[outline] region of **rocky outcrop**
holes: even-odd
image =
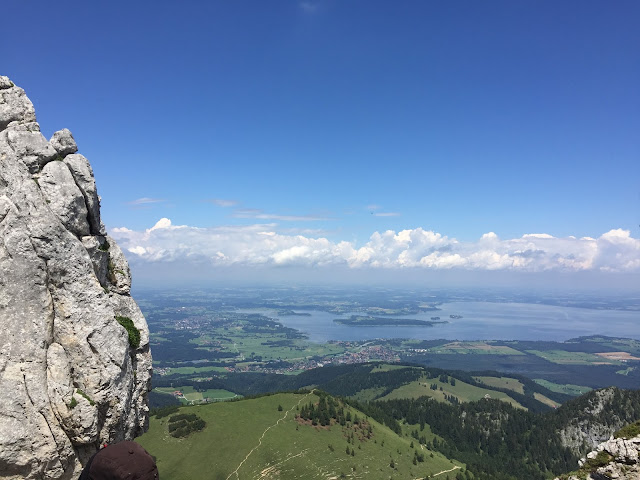
[[[0,75],[0,330],[0,479],[77,479],[82,465],[102,444],[132,438],[146,430],[148,419],[147,394],[150,388],[151,362],[146,321],[130,293],[131,279],[127,262],[114,240],[108,237],[100,219],[99,199],[91,166],[85,157],[79,154],[71,132],[60,129],[48,142],[40,131],[33,106],[22,89]],[[131,345],[122,317],[128,317],[140,332],[140,345]]]
[[[599,444],[595,450],[587,454],[587,456],[579,461],[580,471],[575,474],[564,477],[568,480],[577,480],[581,479],[594,480],[608,480],[612,479],[623,480],[637,480],[640,476],[640,465],[638,459],[640,448],[640,435],[629,439],[612,437],[608,440]]]
[[[615,387],[610,387],[605,389],[595,390],[577,399],[580,404],[573,411],[571,417],[558,433],[564,446],[569,447],[578,455],[585,454],[584,445],[589,449],[593,449],[600,443],[609,438],[611,434],[630,422],[635,421],[634,409],[630,406],[632,402],[631,396],[637,396],[637,392],[621,390]]]

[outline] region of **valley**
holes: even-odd
[[[150,399],[152,414],[149,432],[138,440],[157,457],[162,478],[179,478],[186,470],[191,478],[345,478],[410,478],[543,479],[575,469],[578,458],[614,431],[640,417],[640,397],[637,390],[594,390],[609,387],[636,389],[639,383],[640,340],[597,333],[555,341],[535,338],[534,319],[520,327],[521,339],[438,338],[438,324],[403,323],[402,317],[422,322],[421,316],[447,318],[447,322],[478,321],[467,305],[454,314],[444,310],[452,294],[426,297],[415,293],[387,293],[253,290],[233,290],[203,292],[145,292],[137,295],[150,327],[154,369]],[[318,318],[347,319],[348,327],[365,332],[358,338],[315,341],[298,323],[312,326]],[[194,414],[207,426],[178,439],[171,436],[171,419],[184,413]],[[604,411],[615,413],[609,420],[592,419],[583,399],[604,403]],[[610,304],[611,309],[591,309],[605,319],[612,312],[636,317],[635,306]],[[570,425],[581,417],[593,424],[593,431],[579,433]],[[479,294],[459,297],[456,304],[477,304]],[[393,335],[371,337],[366,330],[392,329]],[[429,332],[430,336],[412,337],[415,328]],[[205,450],[219,453],[207,456]]]
[[[623,388],[634,388],[640,384],[640,343],[637,339],[608,336],[606,330],[599,335],[579,336],[581,331],[573,329],[575,337],[560,341],[534,339],[536,333],[535,318],[517,326],[523,339],[466,339],[440,337],[439,323],[416,327],[424,338],[415,338],[415,327],[391,323],[398,322],[397,313],[414,317],[422,314],[429,317],[447,301],[454,299],[461,305],[464,298],[476,303],[481,293],[470,294],[398,292],[328,292],[317,289],[296,291],[259,290],[191,292],[142,292],[137,295],[150,326],[154,365],[154,386],[163,387],[154,391],[166,393],[192,383],[212,382],[232,395],[242,393],[221,385],[235,384],[239,374],[250,373],[257,375],[293,375],[327,365],[355,364],[374,361],[411,363],[450,370],[481,371],[497,371],[524,376],[568,398],[592,389],[614,385]],[[357,339],[312,340],[306,330],[313,329],[319,312],[335,324],[336,315],[344,315],[345,321],[366,322],[350,329],[361,332]],[[591,309],[602,317],[622,313],[638,317],[633,305],[611,302],[611,310]],[[200,398],[176,395],[183,402],[225,399],[227,394],[206,393]],[[469,321],[479,323],[472,329],[483,329],[483,320],[468,312],[469,307],[460,307]],[[384,337],[371,337],[371,332],[381,333],[375,324],[386,322]],[[561,299],[545,299],[556,308]],[[514,300],[523,301],[518,295],[512,294]],[[502,303],[510,299],[501,294]],[[518,323],[519,317],[510,320]]]

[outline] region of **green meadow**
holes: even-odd
[[[216,347],[222,351],[237,354],[237,358],[251,359],[259,357],[262,361],[279,360],[296,361],[315,356],[335,355],[344,352],[344,348],[332,343],[314,343],[302,338],[287,338],[286,333],[280,333],[278,328],[274,328],[269,331],[257,333],[245,331],[246,326],[233,328],[215,328],[193,340],[193,343],[203,348],[215,343]]]
[[[506,389],[511,390],[517,393],[524,394],[524,385],[518,380],[514,378],[506,377],[478,376],[473,378],[477,379],[476,380],[490,387]]]
[[[207,389],[198,391],[192,386],[178,386],[174,387],[157,387],[153,390],[159,393],[170,395],[176,391],[180,391],[183,393],[183,397],[178,397],[182,404],[196,403],[200,403],[205,400],[214,401],[228,400],[237,397],[236,393],[221,389]]]
[[[535,382],[544,387],[552,391],[559,393],[563,393],[568,394],[574,396],[578,396],[587,393],[592,389],[589,387],[571,384],[559,384],[543,379],[534,379]]]
[[[462,402],[467,402],[479,400],[486,396],[507,402],[516,407],[523,408],[521,404],[505,393],[472,385],[459,380],[455,380],[455,386],[448,382],[443,382],[436,378],[427,378],[423,376],[421,379],[406,384],[399,387],[380,399],[381,400],[386,400],[408,398],[418,398],[424,396],[428,396],[443,402],[447,401],[445,395],[452,395]],[[438,387],[435,390],[430,387],[434,384]]]
[[[521,352],[506,345],[496,345],[491,342],[477,341],[455,341],[438,346],[429,348],[427,352],[434,354],[455,354],[478,355],[525,355]]]
[[[357,426],[348,421],[344,427],[337,423],[326,427],[316,426],[295,416],[304,404],[319,401],[314,393],[301,394],[282,393],[257,398],[180,408],[180,413],[194,413],[207,423],[203,431],[195,432],[184,438],[173,438],[168,432],[169,417],[158,419],[152,416],[149,431],[136,440],[156,457],[160,475],[163,480],[202,479],[212,480],[251,479],[397,479],[446,478],[446,474],[465,470],[463,464],[449,460],[439,453],[431,451],[410,437],[397,435],[391,430],[350,407],[346,407],[353,417],[357,415],[364,422]],[[364,436],[365,426],[371,426],[371,439]],[[413,461],[419,455],[423,461]]]
[[[552,363],[574,365],[599,365],[603,364],[620,365],[621,362],[604,358],[594,354],[582,352],[572,352],[561,350],[547,350],[543,351],[537,350],[527,350],[528,353],[538,356]]]

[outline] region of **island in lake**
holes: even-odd
[[[351,317],[344,319],[334,319],[335,324],[336,323],[352,326],[422,326],[429,327],[438,324],[449,323],[446,321],[431,321],[416,319],[396,318],[376,317],[370,316],[352,315]]]
[[[278,309],[275,313],[279,316],[311,316],[311,314],[307,312],[297,312],[292,310],[286,309]]]

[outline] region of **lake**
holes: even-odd
[[[260,313],[279,320],[285,326],[296,329],[308,335],[311,341],[320,342],[331,340],[368,340],[376,338],[446,339],[455,340],[534,340],[563,341],[580,336],[602,335],[640,339],[640,312],[611,310],[600,310],[535,304],[475,302],[454,302],[440,305],[441,311],[419,313],[414,315],[390,316],[388,318],[411,318],[427,320],[436,315],[450,323],[426,327],[407,326],[401,327],[389,326],[361,327],[342,325],[332,321],[337,318],[348,318],[352,313],[342,315],[315,310],[299,310],[312,316],[278,316],[274,310],[264,309],[238,310],[244,312]],[[449,315],[462,315],[462,319],[450,319]],[[353,313],[362,315],[362,311]]]

